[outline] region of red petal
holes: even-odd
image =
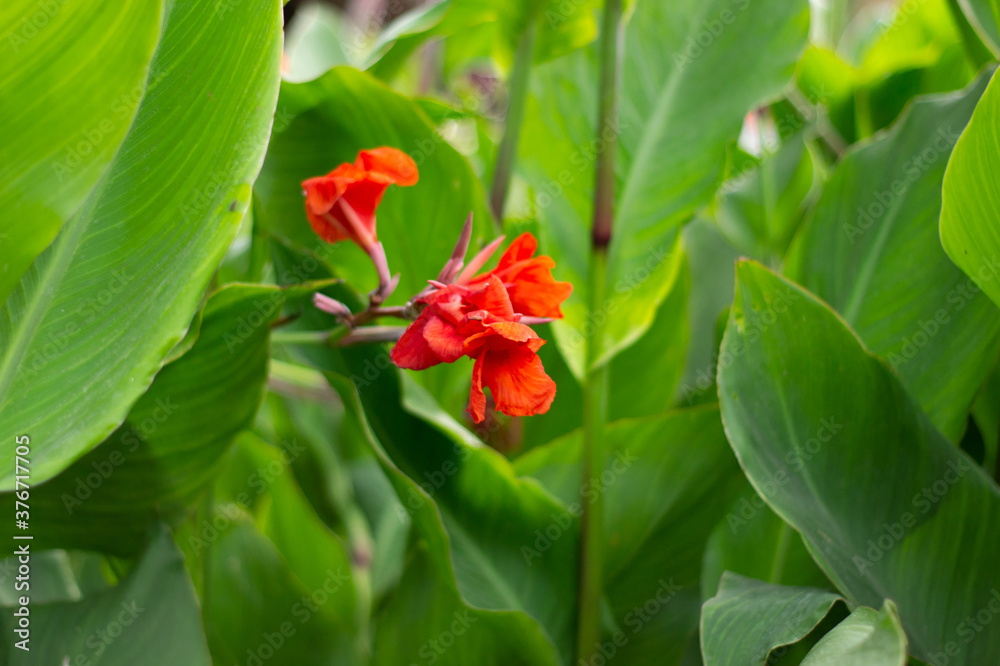
[[[433,316],[428,320],[423,332],[424,339],[429,347],[442,361],[450,363],[455,361],[464,355],[463,345],[465,338],[458,331],[455,325],[437,316]]]
[[[398,367],[419,370],[439,364],[442,360],[433,351],[427,343],[424,336],[425,328],[432,315],[426,309],[406,330],[393,348],[390,355],[392,360]]]
[[[560,307],[561,303],[567,299],[572,292],[572,285],[568,282],[556,282],[550,272],[555,263],[546,255],[523,262],[509,271],[510,275],[500,276],[509,285],[508,290],[514,311],[529,316],[559,318],[563,316]]]
[[[494,272],[498,272],[518,262],[531,258],[534,254],[537,248],[537,242],[534,236],[529,232],[525,232],[515,239],[502,255]]]
[[[480,423],[484,420],[485,416],[486,399],[483,390],[483,383],[482,379],[485,353],[480,355],[475,360],[472,373],[469,405],[467,411],[470,415],[476,424]]]
[[[375,179],[404,186],[410,186],[416,184],[419,176],[417,166],[413,159],[402,151],[389,147],[382,147],[373,149],[360,151],[357,160],[356,165],[372,173]]]
[[[487,327],[507,340],[517,342],[525,342],[532,339],[537,339],[538,335],[528,326],[515,322],[497,322],[485,324]]]
[[[528,416],[547,412],[555,396],[556,390],[555,382],[545,373],[540,358],[527,346],[503,351],[487,351],[483,356],[482,383],[489,387],[499,411],[511,416]]]
[[[490,275],[482,286],[470,290],[465,299],[480,309],[485,310],[497,317],[509,320],[513,317],[514,313],[508,293],[502,282],[494,275]]]

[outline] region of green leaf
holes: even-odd
[[[347,25],[338,10],[319,2],[308,2],[297,9],[287,29],[284,51],[289,70],[283,74],[284,79],[293,82],[307,81],[318,77],[334,66],[349,64],[356,55],[356,46],[353,50],[350,39],[361,40],[360,34],[353,33],[351,27]]]
[[[812,588],[773,585],[728,572],[723,575],[718,594],[704,604],[701,620],[701,644],[705,666],[760,666],[773,662],[768,658],[776,648],[794,643],[806,637],[827,615],[842,597],[830,591]]]
[[[746,170],[724,184],[716,198],[715,222],[730,244],[756,259],[767,262],[782,257],[805,212],[815,177],[812,154],[804,140],[804,132],[799,132],[783,141],[774,154],[766,154],[756,168]],[[765,121],[758,119],[758,125]]]
[[[599,128],[603,136],[618,135],[615,229],[608,260],[608,322],[599,348],[599,365],[640,338],[653,322],[656,309],[669,290],[670,263],[663,260],[672,246],[680,226],[713,197],[726,165],[727,146],[738,137],[744,115],[758,103],[777,95],[790,77],[807,37],[808,3],[771,0],[734,4],[726,0],[686,0],[682,2],[639,2],[627,27],[621,110],[619,127]],[[602,141],[597,126],[598,49],[588,48],[537,69],[532,76],[532,94],[521,139],[519,163],[530,183],[545,239],[543,246],[556,259],[558,278],[571,281],[576,288],[564,308],[566,319],[554,325],[560,347],[577,377],[583,374],[582,336],[589,317],[601,314],[587,312],[587,263],[589,255],[594,157]],[[732,53],[741,53],[741,67],[733,67]]]
[[[554,663],[557,654],[569,655],[571,640],[578,522],[536,484],[516,479],[510,464],[441,410],[421,387],[413,381],[403,381],[380,346],[342,350],[302,350],[318,368],[323,369],[353,415],[359,420],[374,452],[399,497],[405,514],[396,518],[412,520],[415,531],[423,537],[440,576],[468,607],[511,612],[530,621],[517,620],[529,643],[546,642],[552,647],[544,659]],[[559,535],[540,556],[529,556],[538,533],[557,528]]]
[[[127,133],[146,90],[147,69],[160,35],[162,3],[155,0],[129,0],[115,3],[12,0],[0,7],[0,34],[6,44],[4,72],[0,77],[0,125],[5,129],[0,148],[0,209],[5,211],[0,223],[0,303],[4,302],[34,258],[54,239],[60,227],[76,213],[108,168]]]
[[[667,296],[662,302],[650,327],[642,337],[612,360],[609,371],[608,400],[609,421],[630,417],[639,417],[662,413],[673,404],[674,391],[683,373],[690,334],[687,316],[691,284],[688,261],[678,238],[670,257],[671,271]]]
[[[713,532],[705,549],[701,585],[703,598],[708,599],[716,594],[724,573],[728,571],[747,577],[782,585],[823,588],[830,585],[825,576],[812,559],[799,534],[768,507],[757,493],[748,486]],[[779,477],[774,483],[784,483],[784,477]]]
[[[519,43],[530,24],[535,24],[538,34],[534,50],[534,62],[544,62],[569,53],[593,41],[597,34],[595,10],[598,3],[594,0],[542,0],[444,0],[426,8],[420,7],[398,19],[379,36],[369,60],[372,71],[381,78],[389,80],[396,74],[408,55],[427,39],[443,38],[445,69],[448,73],[467,67],[479,59],[493,59],[504,70],[511,66]]]
[[[211,588],[202,610],[214,663],[265,663],[272,657],[277,657],[276,663],[301,664],[342,664],[352,666],[362,663],[357,657],[351,634],[337,619],[342,596],[349,587],[350,571],[330,566],[321,582],[315,587],[308,586],[295,575],[275,547],[234,504],[224,504],[200,525],[178,535],[178,539],[202,539],[208,547],[196,557],[188,556],[207,568]]]
[[[263,394],[268,365],[269,322],[279,316],[288,292],[277,287],[258,285],[228,285],[211,296],[205,306],[200,328],[190,351],[164,367],[118,429],[109,438],[50,481],[31,491],[32,518],[47,527],[35,535],[35,546],[87,549],[127,556],[140,550],[149,524],[158,515],[170,515],[183,508],[212,482],[235,435],[252,424]],[[14,511],[14,492],[0,494],[1,510]],[[12,523],[1,530],[5,535],[15,528]]]
[[[485,237],[491,229],[482,188],[465,159],[436,132],[418,106],[366,74],[347,67],[337,67],[315,81],[300,84],[282,83],[277,116],[283,118],[282,127],[276,127],[255,192],[261,203],[257,220],[263,228],[312,252],[313,257],[300,261],[285,281],[317,278],[321,261],[363,293],[377,286],[375,271],[367,255],[348,241],[329,246],[314,234],[306,218],[301,182],[309,177],[326,174],[342,162],[353,162],[360,149],[389,145],[408,153],[417,163],[421,178],[415,186],[390,188],[378,210],[378,234],[385,247],[390,269],[402,277],[391,302],[401,304],[426,286],[426,280],[435,278],[449,257],[468,214],[474,212],[476,238]]]
[[[898,606],[914,655],[927,661],[946,650],[950,664],[981,664],[1000,649],[1000,626],[988,625],[971,642],[965,643],[965,618],[990,604],[1000,580],[994,557],[1000,545],[1000,487],[930,424],[886,363],[867,352],[844,321],[814,296],[756,264],[744,261],[737,264],[737,294],[723,343],[723,355],[730,354],[733,362],[719,365],[719,393],[727,435],[749,479],[772,508],[801,533],[814,559],[852,604],[877,607],[890,597]],[[788,475],[786,485],[769,483],[780,474]]]
[[[705,406],[642,419],[628,419],[610,424],[606,430],[607,463],[603,473],[581,483],[582,435],[580,431],[535,449],[519,458],[514,465],[519,474],[537,479],[563,502],[569,514],[579,515],[583,503],[600,494],[604,494],[604,590],[613,622],[607,636],[620,648],[618,658],[631,665],[678,663],[687,637],[696,629],[702,599],[699,588],[703,548],[713,528],[722,518],[744,480],[726,444],[716,406]],[[532,548],[542,550],[547,544],[543,534]]]
[[[358,613],[358,598],[361,594],[352,580],[352,563],[345,543],[326,527],[309,504],[295,480],[283,451],[248,434],[239,440],[239,454],[245,455],[256,469],[267,470],[269,502],[258,515],[259,527],[281,554],[289,569],[310,591],[322,588],[331,576],[331,571],[341,573],[335,598],[336,603],[330,606],[329,611],[343,626],[354,628],[358,614],[367,620],[368,608],[364,606],[362,615]],[[269,472],[280,467],[283,471],[277,475]]]
[[[887,599],[880,613],[868,607],[860,607],[821,639],[802,662],[802,666],[838,666],[849,663],[864,664],[868,666],[907,666],[906,639],[894,604]]]
[[[829,303],[856,332],[870,351],[887,360],[936,426],[955,442],[961,437],[971,403],[989,373],[1000,343],[1000,313],[949,259],[941,248],[936,222],[941,212],[940,190],[951,149],[971,115],[988,81],[985,75],[961,93],[919,98],[891,129],[843,157],[789,253],[786,270],[789,277]]]
[[[464,666],[488,659],[490,663],[533,666],[558,664],[551,655],[551,646],[531,625],[531,621],[522,614],[476,609],[466,606],[448,583],[442,579],[440,570],[433,565],[432,557],[425,547],[420,546],[412,553],[399,585],[387,601],[376,625],[372,663],[376,666],[397,666],[403,664],[433,663],[442,666]]]
[[[1000,84],[995,73],[973,113],[968,125],[952,151],[944,178],[940,230],[941,242],[948,255],[995,303],[1000,304],[1000,234],[995,224],[996,203],[1000,198],[1000,156],[995,149],[1000,133]]]
[[[209,666],[211,662],[199,616],[198,602],[184,566],[184,561],[166,529],[161,526],[151,532],[150,542],[136,568],[115,587],[86,597],[77,602],[30,605],[30,652],[16,649],[13,638],[8,638],[4,662],[12,666],[35,664],[86,664],[108,666],[142,664],[152,666],[174,666],[178,664]],[[6,611],[0,620],[5,636],[14,637],[15,619]]]
[[[130,131],[107,173],[76,215],[64,225],[57,239],[32,265],[0,312],[0,440],[12,442],[17,434],[32,437],[32,481],[37,484],[52,477],[112,433],[150,383],[168,352],[183,337],[211,276],[236,232],[250,199],[250,186],[260,166],[274,108],[280,53],[280,4],[275,0],[214,4],[178,0],[171,5],[149,76],[152,82]],[[13,447],[0,450],[0,490],[13,488]]]
[[[994,8],[998,6],[994,0],[956,0],[961,8],[967,19],[983,42],[995,56],[1000,55],[1000,30],[998,30],[998,21]]]

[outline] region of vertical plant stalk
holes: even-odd
[[[505,118],[504,129],[495,164],[490,197],[490,207],[499,232],[502,228],[504,209],[515,162],[521,129],[525,114],[530,74],[537,30],[537,22],[532,15],[520,39],[509,81],[508,105]]]
[[[592,243],[589,277],[589,311],[591,315],[591,330],[586,339],[586,375],[584,381],[584,444],[581,486],[603,472],[606,454],[604,440],[607,381],[607,364],[598,367],[603,331],[604,316],[599,314],[605,307],[607,272],[607,253],[612,237],[615,189],[614,159],[617,150],[618,104],[623,36],[622,23],[622,0],[607,0],[604,11],[601,42],[601,72],[597,134],[600,148],[597,155]],[[580,539],[576,661],[588,664],[601,639],[600,609],[602,594],[603,497],[600,493],[589,498],[580,497],[583,508]],[[606,137],[604,128],[614,128]]]

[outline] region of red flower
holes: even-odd
[[[484,420],[486,403],[483,386],[490,388],[498,410],[513,416],[524,416],[547,412],[556,393],[555,382],[545,373],[536,351],[545,343],[529,326],[519,323],[520,314],[515,313],[507,290],[497,276],[489,274],[472,286],[455,284],[443,286],[418,300],[425,308],[396,344],[391,355],[397,366],[417,370],[427,368],[442,362],[453,362],[465,355],[475,359],[468,411],[477,424]]]
[[[568,282],[555,282],[550,270],[555,266],[555,262],[548,256],[533,257],[537,247],[537,241],[531,233],[526,232],[517,237],[502,255],[496,268],[485,274],[468,279],[466,283],[471,286],[482,284],[492,275],[496,276],[505,284],[514,312],[533,317],[562,318],[560,305],[572,293],[572,285]],[[463,282],[461,275],[458,282]],[[475,266],[475,261],[470,266]]]
[[[406,186],[414,185],[418,179],[417,166],[408,155],[390,146],[360,151],[355,162],[342,164],[325,176],[310,178],[302,183],[306,199],[305,205],[307,216],[314,231],[325,241],[333,243],[350,239],[371,255],[377,242],[375,213],[385,191],[391,183]]]

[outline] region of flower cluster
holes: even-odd
[[[515,240],[501,258],[497,268],[483,275],[449,284],[434,282],[435,290],[415,300],[423,309],[415,322],[408,328],[392,351],[392,359],[399,367],[420,370],[443,362],[450,363],[464,356],[474,359],[469,412],[476,424],[484,420],[486,403],[483,387],[488,387],[499,410],[509,415],[523,416],[547,412],[555,395],[556,385],[544,371],[536,351],[545,343],[522,319],[529,316],[531,322],[541,318],[561,317],[560,305],[570,294],[572,287],[569,283],[555,281],[551,275],[552,260],[547,257],[533,257],[537,241],[527,232]]]
[[[516,417],[547,412],[554,398],[557,386],[545,372],[537,352],[544,342],[528,324],[546,322],[563,316],[560,307],[572,291],[572,284],[556,281],[550,273],[555,264],[548,256],[535,256],[538,241],[529,233],[522,234],[506,249],[495,268],[477,275],[503,241],[502,236],[491,243],[465,265],[464,260],[472,232],[471,217],[467,220],[453,254],[431,285],[392,314],[417,317],[401,334],[390,355],[397,367],[418,370],[468,357],[474,359],[468,412],[476,423],[482,422],[486,414],[485,388],[489,388],[498,410]],[[366,317],[352,315],[346,306],[318,293],[316,305],[351,325],[390,313],[390,309],[376,307],[397,282],[389,279],[384,253],[375,236],[375,210],[389,184],[411,185],[417,182],[416,167],[407,155],[389,147],[360,152],[355,164],[343,164],[328,175],[304,181],[307,215],[315,231],[328,242],[351,240],[371,255],[379,270],[381,284]]]

